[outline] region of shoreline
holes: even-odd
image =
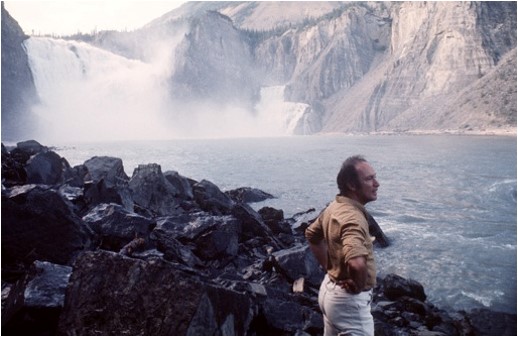
[[[402,130],[371,131],[369,132],[323,132],[312,134],[315,135],[336,135],[359,136],[379,135],[396,136],[406,136],[435,135],[444,135],[467,136],[494,136],[517,137],[517,127],[507,127],[509,128],[486,129],[470,130],[448,129],[424,129]]]

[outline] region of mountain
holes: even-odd
[[[289,133],[299,134],[337,132],[403,132],[442,130],[463,132],[516,128],[516,19],[517,7],[515,2],[252,2],[216,1],[212,2],[189,2],[132,32],[105,31],[96,34],[71,37],[129,59],[150,63],[160,59],[171,105],[169,122],[191,118],[214,120],[246,115],[250,118],[258,118],[265,115],[264,109]],[[273,92],[276,108],[265,102]],[[210,111],[210,116],[196,110]]]
[[[26,53],[22,46],[23,41],[30,37],[25,35],[16,20],[10,16],[8,12],[4,9],[4,1],[1,4],[1,70],[1,105],[2,139],[22,139],[29,136],[32,131],[31,127],[34,116],[31,110],[32,105],[38,102],[38,98],[31,71],[28,62]]]

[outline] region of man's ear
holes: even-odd
[[[356,185],[351,183],[347,183],[347,187],[348,187],[350,191],[356,191]]]

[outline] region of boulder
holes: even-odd
[[[282,269],[282,273],[287,277],[290,283],[302,277],[306,280],[308,284],[314,287],[319,288],[322,281],[325,275],[320,267],[318,262],[307,245],[298,246],[271,253],[277,262],[276,267]]]
[[[172,264],[159,258],[151,258],[146,261],[130,258],[114,253],[104,251],[84,252],[76,261],[67,291],[65,304],[60,321],[60,333],[66,335],[245,335],[253,316],[254,308],[248,294],[229,290],[196,276],[178,269]]]
[[[112,187],[121,185],[125,185],[129,181],[129,177],[125,173],[122,160],[120,158],[105,156],[96,156],[84,162],[84,166],[88,169],[88,180],[92,180],[93,182],[97,182],[104,180],[107,187]]]
[[[179,203],[175,196],[176,190],[163,175],[161,170],[161,166],[157,164],[149,164],[145,165],[140,165],[135,169],[132,177],[129,183],[129,187],[134,202],[143,208],[149,210],[158,216],[162,216],[174,214],[178,212]]]
[[[17,160],[11,154],[4,145],[2,142],[1,163],[1,171],[2,183],[9,187],[10,186],[26,184],[27,182],[27,174],[24,168],[24,166],[29,157],[27,157],[25,161],[21,162]]]
[[[55,185],[63,183],[69,178],[72,178],[73,172],[67,161],[56,153],[52,151],[46,151],[35,154],[27,161],[25,168],[27,175],[27,182],[30,184],[36,184]]]
[[[271,229],[274,234],[278,234],[282,233],[287,234],[292,234],[291,226],[288,221],[284,221],[284,211],[280,210],[270,207],[262,207],[258,212],[262,218],[265,224]]]
[[[398,275],[394,274],[388,274],[383,280],[383,292],[386,297],[390,300],[396,300],[404,296],[406,296],[417,299],[423,302],[426,300],[426,297],[423,286],[418,282],[414,280],[410,279],[406,279]]]
[[[29,157],[39,153],[47,151],[49,148],[45,146],[44,146],[37,141],[35,140],[29,140],[25,141],[17,142],[16,147],[17,151],[23,152],[24,153],[28,155]]]
[[[183,244],[188,244],[192,246],[195,254],[202,259],[207,260],[219,259],[237,256],[239,246],[238,244],[240,228],[239,222],[233,216],[220,216],[214,215],[204,212],[199,212],[193,214],[168,217],[159,219],[157,223],[157,227],[153,230],[154,237],[158,239],[162,247],[166,247],[171,246],[163,241],[171,237],[178,240]]]
[[[148,241],[149,235],[156,225],[156,222],[132,212],[128,211],[120,205],[116,204],[100,204],[94,208],[81,219],[100,237],[100,248],[115,251],[120,251],[126,245],[136,238],[142,238]]]
[[[191,181],[187,178],[181,175],[175,171],[164,171],[164,176],[170,184],[174,187],[175,191],[175,196],[179,198],[188,200],[192,200],[194,197],[193,189],[191,185]]]
[[[221,191],[216,185],[211,182],[206,180],[203,180],[194,184],[193,187],[194,197],[196,201],[203,210],[209,212],[216,214],[222,214],[226,215],[231,213],[234,203],[231,198]]]
[[[21,261],[26,263],[30,263],[36,260],[42,260],[65,265],[69,264],[74,256],[80,251],[91,247],[92,232],[72,210],[58,192],[41,186],[27,185],[26,186],[12,189],[9,194],[2,195],[2,220],[1,224],[2,230],[2,264],[9,262]]]
[[[40,335],[44,333],[48,335],[56,335],[59,316],[64,303],[66,290],[72,270],[70,266],[57,265],[44,261],[35,261],[31,267],[25,279],[19,281],[8,289],[2,288],[2,294],[6,289],[9,292],[6,300],[6,306],[2,305],[2,333],[8,335],[12,334],[35,335]]]
[[[263,201],[268,199],[275,198],[274,196],[259,189],[247,187],[243,187],[224,192],[235,202],[238,203],[251,203]]]
[[[384,248],[388,247],[390,243],[388,238],[386,236],[373,216],[368,213],[367,214],[367,218],[369,226],[369,231],[371,236],[375,238],[374,245],[380,247],[380,248]]]

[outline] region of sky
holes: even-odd
[[[123,0],[60,0],[56,1],[42,0],[4,0],[5,7],[10,14],[19,24],[26,34],[43,35],[47,34],[62,35],[69,35],[79,33],[89,33],[102,30],[133,30],[141,27],[164,14],[178,7],[186,1],[168,0]]]

